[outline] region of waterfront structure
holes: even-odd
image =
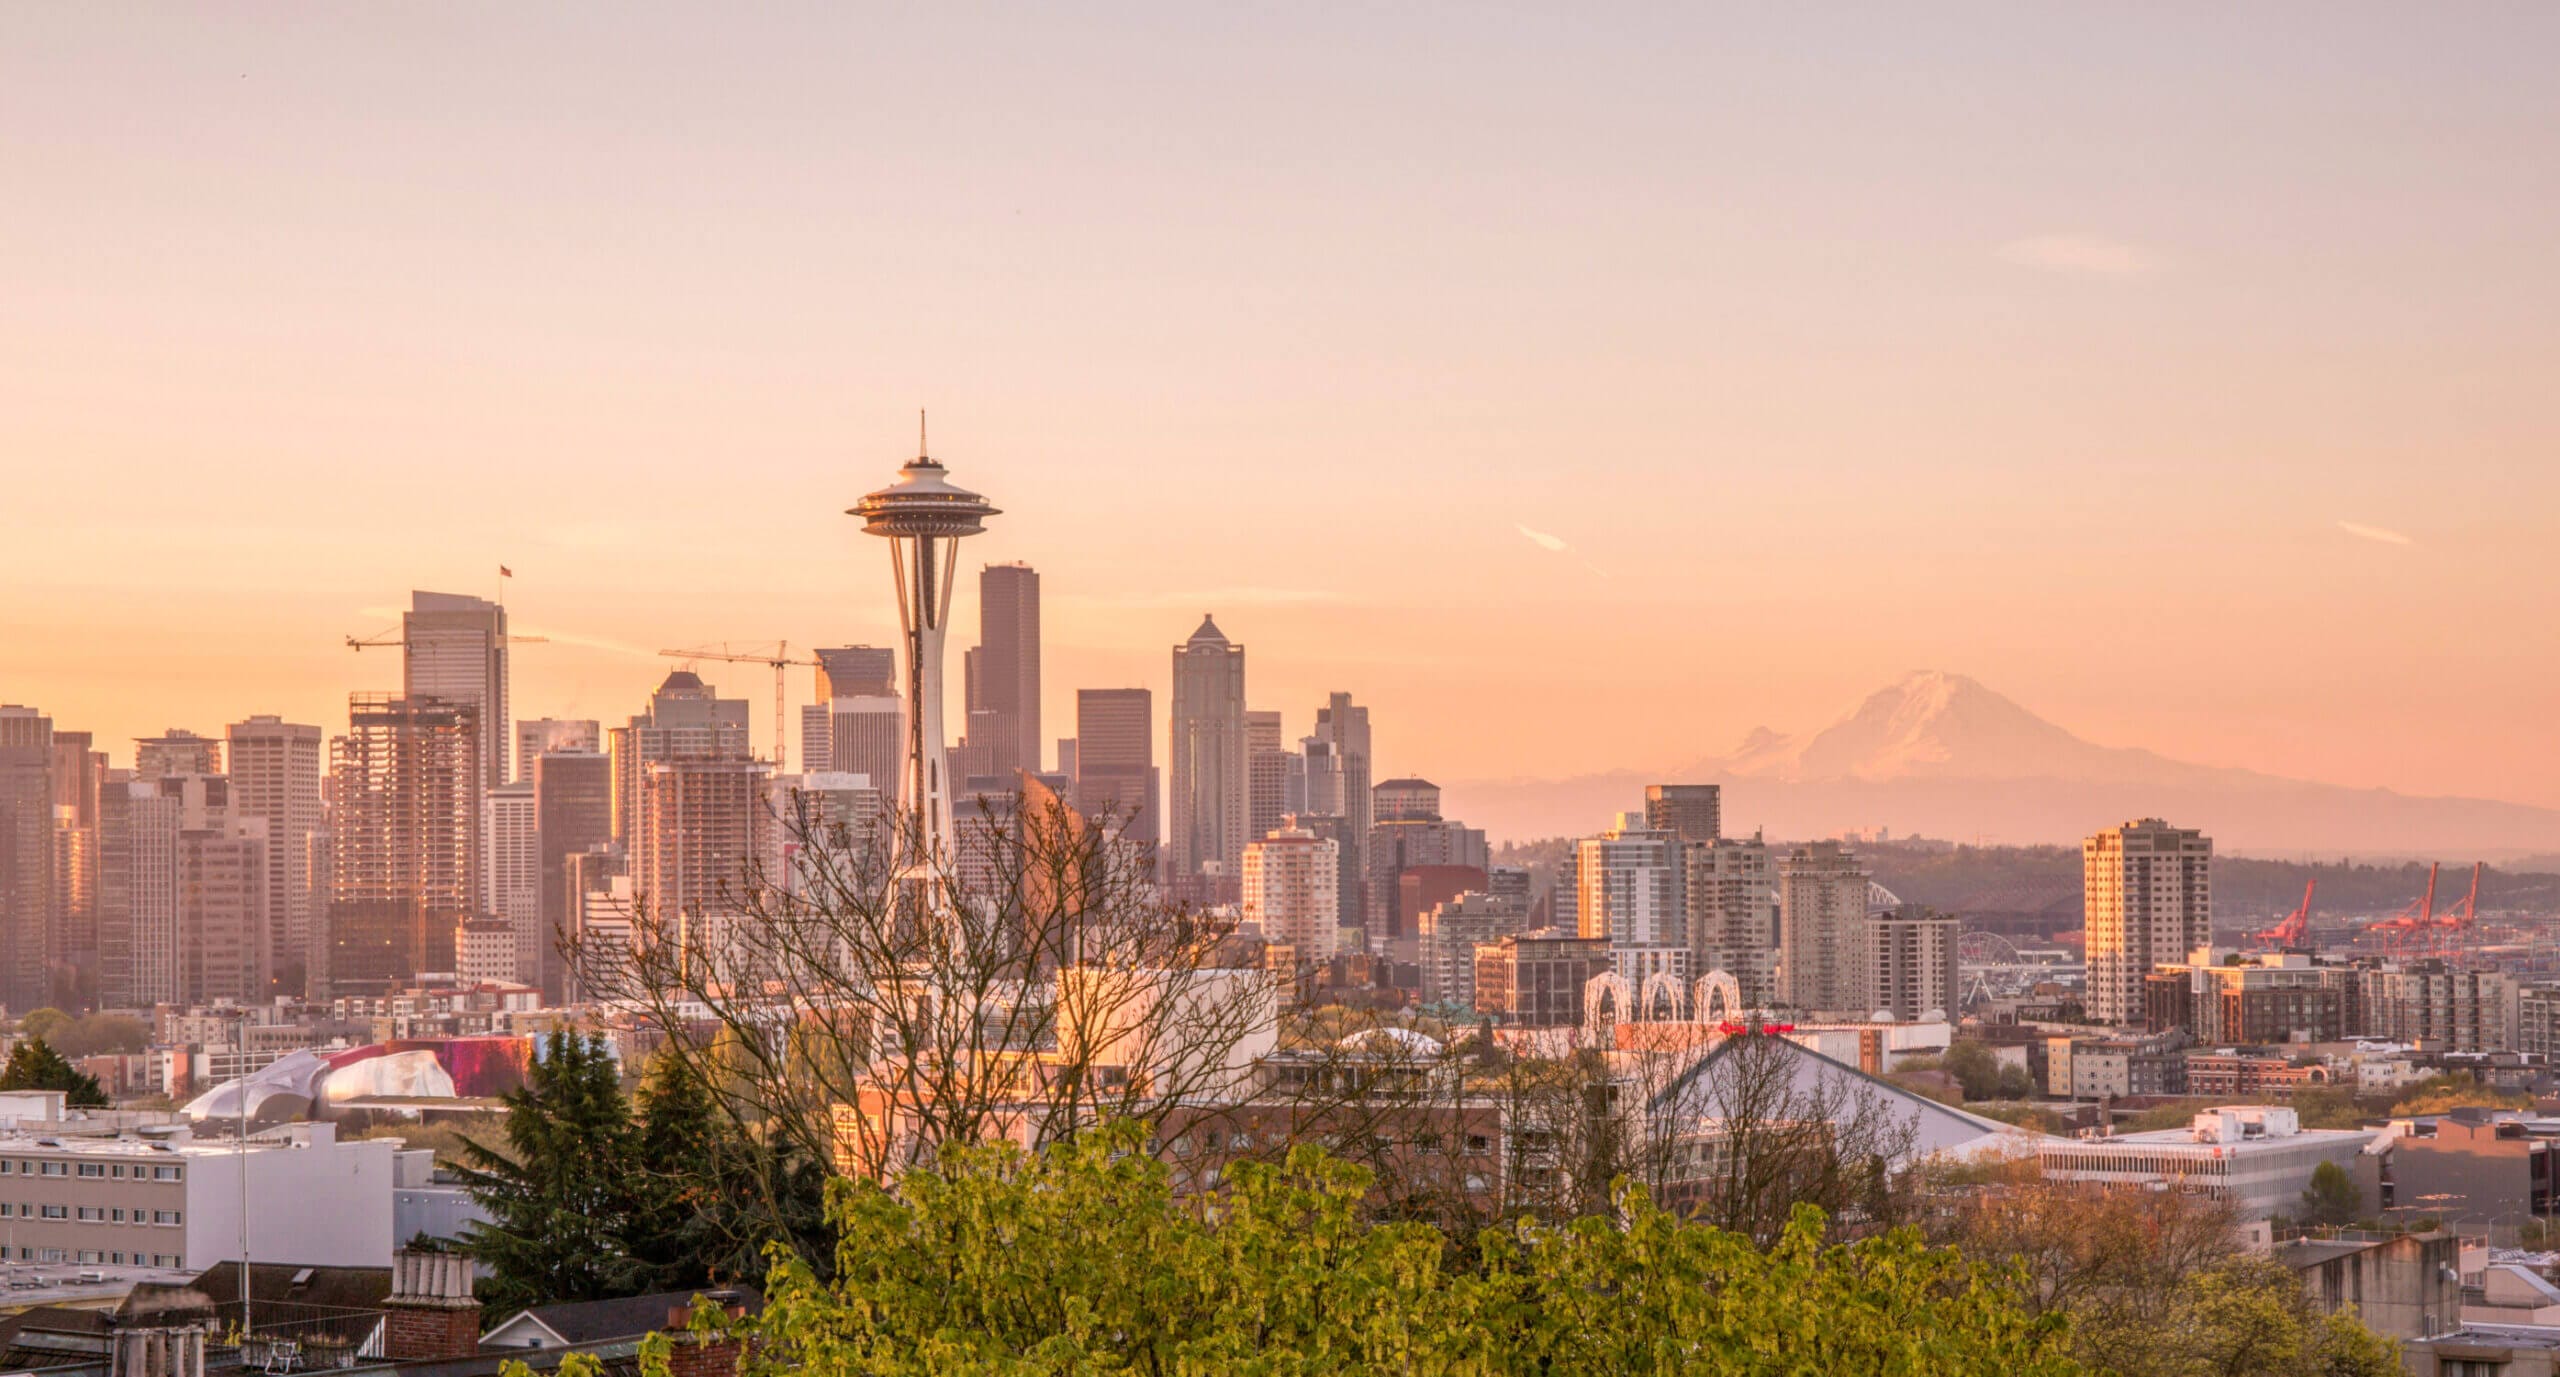
[[[2158,819],[2145,818],[2098,832],[2084,841],[2085,1010],[2091,1019],[2106,1024],[2131,1024],[2143,1018],[2143,979],[2157,966],[2181,963],[2189,952],[2211,942],[2211,841],[2197,830],[2176,828]]]
[[[1666,784],[1648,786],[1646,792],[1645,819],[1647,828],[1671,833],[1684,843],[1712,843],[1721,838],[1720,786],[1711,784]]]
[[[1171,713],[1171,874],[1174,881],[1207,898],[1230,897],[1241,863],[1247,817],[1247,769],[1245,719],[1245,649],[1229,641],[1207,614],[1189,639],[1172,650],[1173,694]]]
[[[237,816],[265,821],[269,850],[267,862],[269,941],[275,977],[285,992],[301,992],[315,927],[326,846],[322,790],[325,750],[320,726],[289,723],[274,715],[257,715],[229,725],[225,733],[231,807]]]
[[[1338,919],[1338,849],[1335,842],[1303,829],[1284,827],[1245,847],[1242,871],[1242,910],[1244,921],[1260,923],[1265,940],[1293,947],[1300,965],[1329,961],[1334,954]]]
[[[1864,1016],[1871,1011],[1858,1007],[1867,996],[1854,958],[1858,927],[1866,916],[1871,876],[1858,856],[1835,841],[1820,841],[1795,849],[1778,865],[1780,999],[1799,1010]]]
[[[510,710],[507,614],[502,604],[473,596],[412,590],[412,606],[403,618],[403,695],[413,700],[430,697],[471,707],[481,788],[494,787],[509,780]]]
[[[680,668],[669,673],[651,697],[647,710],[612,731],[614,839],[627,842],[634,828],[642,783],[648,768],[659,761],[685,757],[743,759],[750,758],[748,705],[745,699],[723,699],[693,671]]]
[[[864,496],[847,514],[861,518],[866,533],[889,540],[902,629],[908,714],[897,796],[904,813],[898,839],[904,868],[920,873],[950,853],[953,837],[953,793],[944,728],[943,652],[960,540],[983,530],[984,519],[999,512],[983,497],[950,483],[945,467],[924,453],[920,435],[919,455],[903,466],[894,484]]]

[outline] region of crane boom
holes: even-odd
[[[777,774],[787,772],[786,737],[786,672],[790,666],[817,666],[820,661],[789,657],[787,641],[776,641],[771,651],[730,651],[726,642],[716,648],[662,649],[657,654],[668,658],[769,665],[774,673],[775,700],[774,719],[774,761]]]

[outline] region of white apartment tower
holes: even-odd
[[[1700,973],[1721,970],[1735,977],[1745,1007],[1768,1008],[1778,1002],[1777,976],[1779,944],[1778,900],[1769,848],[1759,837],[1685,842],[1687,915],[1695,966]]]
[[[1575,864],[1576,912],[1580,936],[1609,938],[1616,974],[1637,987],[1657,972],[1684,981],[1692,976],[1685,905],[1682,845],[1674,834],[1647,827],[1642,813],[1622,814],[1618,827],[1578,843]]]
[[[540,967],[545,936],[541,899],[543,869],[536,790],[529,773],[524,779],[486,791],[483,807],[483,912],[488,918],[504,923],[514,935],[507,972],[494,978],[531,984]]]
[[[268,828],[269,945],[277,972],[290,990],[301,991],[303,965],[315,931],[315,918],[325,897],[320,893],[327,842],[322,795],[325,750],[320,726],[284,722],[275,715],[259,715],[228,725],[227,734],[231,804],[236,815],[264,820]]]
[[[1292,946],[1300,963],[1327,961],[1334,953],[1338,914],[1338,847],[1334,841],[1297,828],[1282,828],[1243,848],[1243,918],[1260,924],[1266,940]]]
[[[2098,832],[2084,841],[2085,1004],[2088,1016],[2104,1024],[2127,1024],[2143,1018],[2143,979],[2157,965],[2184,963],[2190,950],[2211,943],[2211,841],[2197,830],[2176,828],[2158,819],[2145,818]]]

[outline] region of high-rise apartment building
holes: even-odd
[[[1010,778],[1016,770],[1038,772],[1042,763],[1040,586],[1038,574],[1027,563],[985,565],[980,576],[980,644],[967,653],[964,663],[964,699],[969,713],[968,734],[978,774]]]
[[[528,783],[532,780],[535,758],[548,751],[602,752],[605,743],[598,720],[542,718],[516,722],[514,726],[514,771],[508,782]]]
[[[1780,1000],[1802,1011],[1858,1016],[1871,1011],[1858,1008],[1867,998],[1863,976],[1856,962],[1856,946],[1866,914],[1871,877],[1859,856],[1835,841],[1820,841],[1796,849],[1778,863]]]
[[[687,920],[743,914],[762,863],[778,852],[768,794],[772,773],[770,764],[749,759],[679,755],[652,762],[642,777],[630,849],[630,870],[635,894],[652,929],[667,934]]]
[[[332,742],[329,901],[310,971],[316,990],[325,994],[378,993],[398,986],[422,972],[453,970],[455,930],[480,901],[482,763],[487,757],[474,706],[436,699],[360,693],[351,696],[349,732]]]
[[[1470,890],[1425,909],[1417,922],[1423,1002],[1472,1011],[1476,1005],[1475,967],[1478,949],[1527,930],[1528,906],[1522,897]]]
[[[539,827],[539,804],[534,783],[528,778],[485,791],[483,799],[484,864],[480,916],[503,923],[514,936],[504,980],[537,985],[544,932],[541,913],[542,856]]]
[[[170,728],[157,738],[137,738],[134,773],[136,779],[149,780],[171,775],[219,775],[224,773],[222,742],[184,729]]]
[[[57,994],[76,1008],[95,1004],[97,968],[96,927],[97,867],[99,857],[98,816],[106,766],[105,753],[94,750],[92,733],[56,730],[53,737],[53,906],[48,938],[56,971]]]
[[[1957,949],[1961,923],[1958,918],[1908,904],[1894,910],[1862,919],[1856,953],[1864,986],[1862,1016],[1881,1015],[1907,1023],[1925,1018],[1953,1020],[1961,1013]]]
[[[1364,914],[1370,942],[1400,959],[1411,959],[1417,910],[1403,902],[1402,876],[1417,868],[1471,868],[1480,874],[1489,867],[1489,850],[1483,832],[1440,817],[1439,789],[1427,780],[1408,778],[1388,781],[1373,790],[1372,816],[1377,819],[1359,850],[1366,868],[1359,891],[1364,897]]]
[[[750,755],[747,701],[721,698],[693,671],[680,669],[669,673],[652,696],[648,709],[611,731],[611,752],[614,764],[614,836],[628,846],[636,823],[642,784],[649,767],[662,761],[680,758],[747,759]]]
[[[1228,897],[1237,883],[1246,838],[1248,775],[1245,728],[1245,649],[1230,642],[1207,615],[1188,641],[1174,648],[1171,723],[1171,876],[1200,897]]]
[[[164,968],[174,975],[174,997],[180,1002],[199,1005],[225,1001],[253,1005],[271,996],[273,973],[273,926],[268,915],[272,891],[265,871],[272,854],[268,822],[222,807],[208,809],[202,825],[181,830],[177,847],[177,922],[169,947],[139,951],[145,969]],[[151,782],[165,789],[183,783],[227,787],[225,778],[170,776]]]
[[[101,790],[98,918],[97,923],[99,1001],[105,1008],[146,1009],[159,1000],[176,999],[175,974],[162,966],[158,953],[174,947],[178,918],[178,840],[181,829],[181,797],[162,789],[158,780],[134,780],[126,771],[112,771]]]
[[[1502,937],[1477,948],[1475,1010],[1521,1027],[1571,1026],[1583,1023],[1585,1015],[1584,993],[1590,980],[1613,969],[1608,938],[1578,936],[1554,928]]]
[[[55,865],[53,772],[55,749],[52,719],[33,708],[0,705],[0,999],[13,1011],[29,1010],[49,1002],[53,994],[51,964]]]
[[[509,779],[510,717],[507,617],[503,605],[477,597],[412,590],[412,606],[403,619],[404,668],[403,693],[410,700],[428,697],[472,707],[481,787],[494,787]]]
[[[1247,834],[1261,838],[1282,825],[1281,819],[1296,811],[1289,798],[1294,765],[1303,790],[1303,759],[1285,747],[1279,711],[1261,710],[1246,713],[1246,745],[1248,764]]]
[[[264,869],[268,884],[269,949],[274,976],[285,992],[299,993],[306,988],[306,965],[314,931],[314,916],[323,898],[319,891],[327,843],[321,787],[325,762],[322,729],[316,725],[288,723],[273,715],[259,715],[229,725],[226,733],[230,797],[235,815],[265,821],[269,851]]]
[[[1247,846],[1243,857],[1242,898],[1244,920],[1260,924],[1266,940],[1291,946],[1300,965],[1332,958],[1338,919],[1338,850],[1334,842],[1301,829],[1282,828]]]
[[[1078,689],[1076,769],[1071,777],[1074,804],[1086,817],[1109,821],[1121,836],[1151,851],[1162,839],[1160,776],[1155,760],[1151,691],[1143,688]]]
[[[1720,838],[1711,842],[1689,841],[1682,843],[1686,872],[1686,905],[1695,969],[1700,973],[1722,970],[1734,977],[1746,1008],[1769,1008],[1779,1001],[1777,982],[1779,943],[1779,905],[1769,849],[1758,836],[1748,839]]]
[[[1683,842],[1710,843],[1721,837],[1720,786],[1709,784],[1671,784],[1647,786],[1645,810],[1646,825],[1653,830],[1669,832]]]
[[[1616,828],[1579,842],[1576,848],[1577,917],[1581,937],[1609,939],[1614,970],[1633,987],[1655,974],[1665,974],[1684,983],[1691,977],[1687,914],[1683,900],[1684,858],[1679,840],[1672,833],[1646,828],[1642,813],[1627,813]]]
[[[848,772],[864,774],[887,801],[897,798],[905,740],[904,707],[899,695],[894,649],[881,647],[851,646],[816,650],[815,701],[801,709],[801,763],[810,772]]]
[[[2192,949],[2211,943],[2211,840],[2196,830],[2175,828],[2158,819],[2139,819],[2091,835],[2084,843],[2085,1008],[2089,1017],[2105,1024],[2129,1024],[2143,1019],[2143,980],[2155,966],[2183,963]]]
[[[580,891],[572,873],[572,860],[610,846],[613,829],[613,780],[610,757],[591,751],[550,751],[534,758],[532,775],[539,854],[539,930],[533,970],[519,972],[518,980],[540,987],[547,1002],[564,1000],[569,985],[560,946],[576,915]]]
[[[815,699],[822,703],[838,698],[863,697],[892,697],[898,694],[895,649],[885,647],[851,646],[819,649],[812,653],[817,661]]]

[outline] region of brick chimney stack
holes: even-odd
[[[669,1377],[737,1377],[745,1346],[738,1336],[716,1332],[690,1332],[691,1307],[671,1308],[667,1329],[674,1343],[669,1358]],[[731,1321],[743,1320],[746,1310],[743,1299],[736,1291],[719,1290],[702,1293]]]
[[[458,1254],[402,1251],[394,1256],[392,1291],[386,1303],[387,1317],[385,1355],[395,1361],[465,1358],[478,1355],[481,1309],[474,1292],[472,1259]]]

